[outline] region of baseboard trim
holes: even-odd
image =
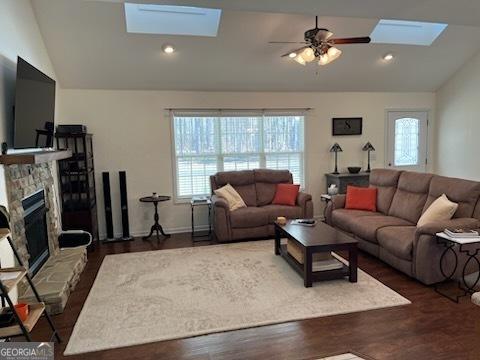
[[[191,227],[175,227],[173,228],[164,228],[165,233],[170,234],[187,233],[191,233]],[[133,237],[141,237],[149,235],[150,231],[148,230],[146,231],[132,231],[130,235]],[[208,231],[209,228],[208,225],[200,225],[202,226],[197,226],[195,227],[195,231]],[[116,238],[120,238],[124,235],[123,234],[122,232],[114,232],[114,237]],[[106,233],[100,233],[99,236],[101,240],[106,239]]]
[[[171,228],[165,228],[164,231],[168,234],[191,233],[191,227],[175,227]],[[133,237],[141,237],[149,235],[149,230],[147,231],[132,231],[130,235]],[[201,226],[196,226],[195,231],[208,231],[209,229],[208,225],[199,225]],[[321,215],[314,215],[314,219],[318,221],[323,221],[324,217]],[[115,232],[114,235],[115,238],[120,238],[124,235],[122,232]],[[106,233],[100,233],[99,236],[101,240],[106,239]],[[212,230],[213,232],[213,227]]]

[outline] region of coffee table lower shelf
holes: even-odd
[[[338,269],[318,271],[312,271],[312,281],[322,281],[327,280],[342,279],[349,276],[349,267],[343,263],[343,267]],[[281,257],[285,259],[288,264],[303,278],[305,277],[304,264],[299,263],[295,258],[288,253],[286,244],[282,244],[280,247],[280,253]]]

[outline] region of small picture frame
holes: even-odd
[[[332,136],[356,135],[362,135],[362,123],[363,117],[352,117],[350,118],[332,118]]]

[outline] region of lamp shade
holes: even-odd
[[[311,62],[311,61],[315,60],[315,54],[313,49],[309,47],[306,47],[301,54],[302,58],[307,62]]]
[[[306,61],[305,60],[302,56],[302,54],[298,54],[292,59],[295,61],[300,64],[305,66],[306,65]]]
[[[375,151],[375,149],[371,143],[369,142],[368,142],[363,146],[362,150],[365,151]]]
[[[339,144],[337,143],[335,143],[330,149],[329,151],[332,152],[343,152],[343,151]]]

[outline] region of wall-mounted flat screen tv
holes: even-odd
[[[53,147],[54,122],[55,104],[55,81],[18,56],[17,68],[15,98],[14,122],[13,129],[13,146],[15,149],[38,148],[46,148]]]

